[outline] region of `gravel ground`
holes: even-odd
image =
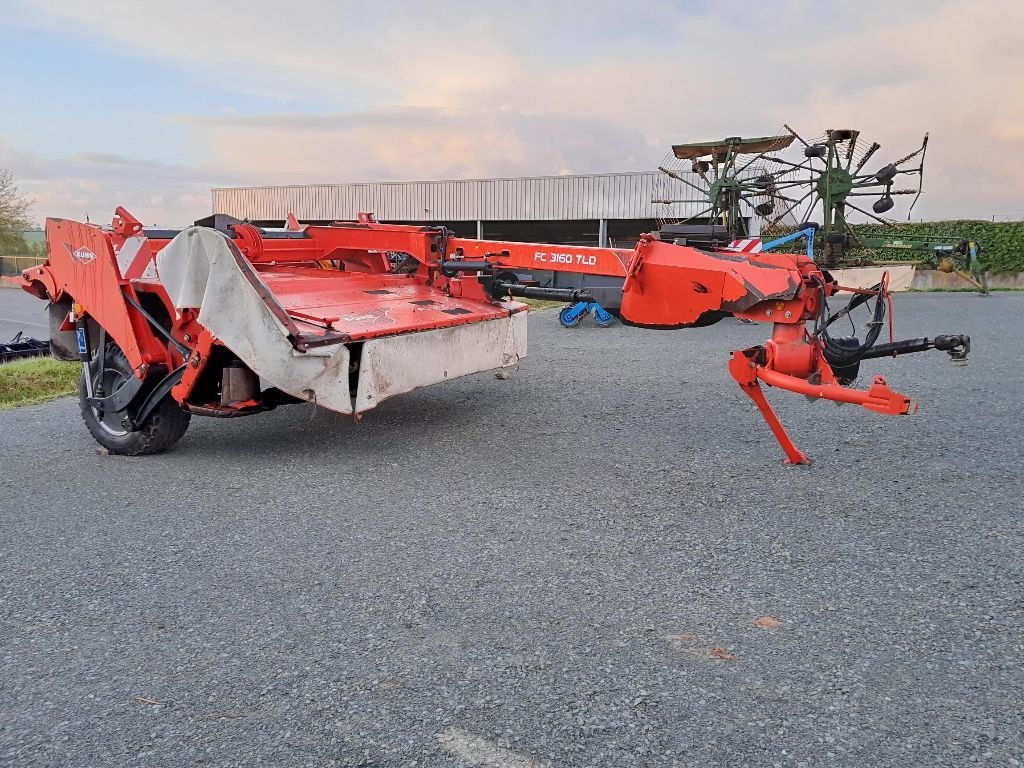
[[[0,414],[0,763],[21,766],[710,766],[1004,766],[1024,763],[1021,480],[1024,294],[899,295],[896,328],[904,336],[967,330],[977,343],[970,367],[952,367],[942,352],[866,364],[922,403],[920,414],[899,420],[784,395],[773,398],[799,444],[818,461],[810,468],[786,468],[767,429],[726,373],[727,351],[763,339],[766,328],[727,321],[700,331],[649,332],[626,328],[562,330],[550,311],[530,318],[531,355],[507,382],[483,374],[391,400],[357,425],[298,405],[259,417],[221,422],[197,418],[176,451],[161,457],[129,459],[97,455],[70,399]]]
[[[49,339],[48,315],[46,310],[47,304],[17,288],[7,286],[0,282],[0,342],[10,341],[19,331],[39,339]]]

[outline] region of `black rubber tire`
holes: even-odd
[[[86,371],[83,365],[79,383],[79,399],[82,416],[89,431],[99,444],[115,455],[136,456],[154,454],[165,451],[178,442],[185,433],[190,421],[191,414],[181,408],[175,400],[168,395],[159,403],[139,429],[116,435],[99,420],[94,410],[87,404],[85,386]],[[133,376],[133,370],[117,344],[109,343],[106,349],[104,365],[105,370],[125,378]]]
[[[872,206],[872,210],[879,215],[887,212],[894,207],[894,200],[890,196],[885,196],[874,202]]]

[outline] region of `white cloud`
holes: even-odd
[[[240,184],[251,180],[235,172],[138,160],[109,153],[82,153],[66,157],[49,159],[35,153],[16,150],[0,139],[0,167],[11,168],[21,192],[33,202],[29,217],[39,222],[47,216],[83,219],[87,216],[94,222],[107,222],[118,205],[124,205],[148,225],[175,225],[186,224],[209,213],[212,186],[228,183]]]
[[[586,1],[483,4],[465,1],[360,3],[311,0],[286,6],[266,0],[248,2],[244,13],[225,0],[136,3],[127,15],[120,0],[25,0],[32,23],[76,28],[142,55],[170,62],[242,91],[281,98],[282,108],[269,115],[176,116],[191,131],[195,167],[154,176],[142,198],[189,199],[204,182],[291,183],[633,170],[654,167],[672,142],[772,133],[785,121],[811,136],[833,127],[854,127],[883,144],[878,165],[914,150],[925,130],[931,133],[925,194],[914,216],[1024,214],[1014,209],[1024,197],[1023,108],[1011,95],[1012,85],[1024,81],[1024,6],[1017,0],[930,0],[902,3],[867,0],[856,5],[798,0],[767,4],[728,0],[694,11],[665,0],[642,4]],[[117,177],[123,193],[143,194],[131,168],[112,160],[105,171],[79,163],[70,170],[105,175],[100,187],[109,198]],[[297,114],[288,106],[290,96],[323,104],[321,115]]]
[[[232,168],[250,163],[263,175],[284,183],[420,179],[523,175],[525,167],[535,175],[641,167],[643,153],[650,154],[658,148],[645,146],[643,134],[634,127],[553,114],[527,114],[509,109],[477,109],[461,111],[419,107],[350,113],[335,113],[313,116],[281,114],[186,120],[204,134],[213,153]],[[635,149],[628,155],[622,151],[626,146]]]

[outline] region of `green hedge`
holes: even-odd
[[[866,237],[902,237],[911,238],[923,236],[949,237],[951,242],[958,239],[974,239],[981,245],[981,264],[992,273],[1024,271],[1024,221],[994,222],[979,220],[949,220],[947,221],[898,223],[892,227],[875,224],[856,224],[851,227],[858,235]]]

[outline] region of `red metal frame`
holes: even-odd
[[[245,223],[233,225],[233,241],[241,255],[239,267],[287,329],[297,352],[321,344],[344,343],[493,319],[523,310],[524,306],[497,301],[489,291],[490,272],[537,269],[624,277],[622,318],[626,323],[654,329],[706,325],[728,315],[773,324],[772,338],[762,346],[732,353],[731,375],[759,409],[792,464],[810,461],[792,442],[765,398],[760,383],[816,398],[857,404],[879,413],[897,415],[913,412],[913,402],[876,377],[869,390],[842,387],[825,359],[820,343],[806,332],[805,324],[819,313],[823,299],[841,289],[828,281],[809,257],[792,254],[740,254],[672,245],[644,235],[634,250],[474,240],[454,237],[441,227],[378,224],[370,214],[361,214],[358,221],[297,229],[299,223],[290,216],[288,229],[274,236]],[[56,301],[66,294],[117,342],[141,379],[150,365],[161,364],[170,370],[183,363],[182,354],[158,335],[135,306],[148,294],[159,300],[171,318],[171,336],[191,351],[192,364],[171,395],[186,405],[217,342],[187,309],[176,313],[151,267],[154,257],[171,239],[147,235],[140,221],[119,207],[110,228],[56,219],[47,220],[48,261],[24,272],[16,282],[33,294]],[[454,276],[441,263],[461,261],[490,265],[486,271],[460,271]],[[409,254],[414,261],[407,271],[393,272],[389,253]],[[197,411],[211,406],[194,402]]]

